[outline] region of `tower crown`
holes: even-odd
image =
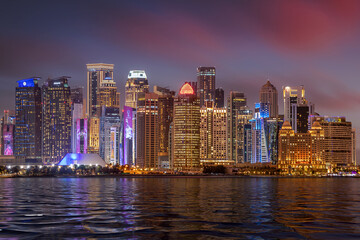
[[[180,94],[183,95],[190,95],[188,94],[192,95],[194,94],[194,90],[193,89],[189,83],[185,83],[181,88],[180,90]]]

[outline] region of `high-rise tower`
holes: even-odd
[[[269,109],[269,117],[272,118],[277,118],[278,116],[278,94],[277,90],[274,85],[271,84],[270,81],[267,81],[267,83],[261,87],[260,92],[260,103],[268,103]]]
[[[14,145],[15,145],[14,155],[17,157],[41,157],[42,127],[42,121],[41,94],[41,90],[38,84],[38,80],[41,78],[31,78],[18,81],[18,86],[16,89],[16,116]]]
[[[127,81],[125,87],[125,106],[131,107],[136,109],[139,105],[143,106],[145,99],[145,95],[149,90],[149,86],[147,77],[145,71],[141,70],[133,70],[129,72]]]
[[[68,77],[61,77],[56,79],[48,79],[44,84],[42,88],[43,96],[43,110],[42,114],[43,118],[43,149],[42,147],[43,160],[47,163],[53,163],[57,164],[66,154],[71,152],[71,127],[72,123],[71,106],[71,97],[70,88],[68,84]]]
[[[197,70],[197,90],[198,96],[200,100],[200,106],[201,106],[205,105],[205,101],[214,101],[215,99],[215,67],[198,67]]]
[[[239,126],[238,123],[238,114],[242,114],[240,110],[246,110],[246,98],[244,94],[239,92],[231,91],[229,97],[228,96],[227,111],[227,117],[228,125],[227,123],[228,147],[228,153],[227,158],[230,160],[234,160],[237,164],[239,161],[239,157],[237,157],[241,155],[239,152],[239,147],[237,139],[238,141],[238,130],[237,130]]]
[[[114,65],[112,64],[97,63],[93,64],[87,64],[87,109],[86,113],[88,117],[94,117],[92,116],[100,117],[101,106],[99,93],[103,83],[109,81],[113,80],[113,73]]]
[[[291,124],[292,106],[294,104],[301,105],[305,103],[305,91],[304,86],[293,87],[285,86],[287,87],[283,87],[284,111],[284,121],[289,121]]]
[[[194,90],[189,83],[185,83],[182,87],[177,98],[175,98],[174,105],[173,134],[172,148],[173,150],[172,154],[173,166],[176,169],[191,169],[200,167],[200,109],[199,100]]]

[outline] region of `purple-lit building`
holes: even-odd
[[[14,145],[14,135],[15,125],[13,124],[4,124],[2,131],[2,142],[3,150],[2,154],[5,155],[13,155]]]
[[[88,132],[88,121],[85,117],[85,119],[77,119],[75,128],[76,130],[76,134],[75,149],[76,153],[87,153]]]

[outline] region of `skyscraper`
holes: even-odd
[[[159,94],[158,100],[159,134],[159,155],[158,153],[159,161],[159,166],[162,168],[170,168],[169,155],[170,157],[169,150],[169,137],[170,125],[173,120],[173,112],[174,100],[175,92],[170,90],[166,88],[162,88],[154,85],[154,93]]]
[[[41,94],[41,90],[38,84],[39,78],[31,78],[18,81],[18,86],[16,89],[16,116],[14,145],[15,149],[14,154],[17,157],[23,158],[28,157],[41,157],[42,133],[42,117]]]
[[[76,147],[78,139],[77,132],[77,125],[78,119],[83,119],[84,117],[83,93],[83,87],[78,87],[80,88],[75,88],[71,89],[71,101],[72,121],[71,140],[72,152],[76,154]],[[87,125],[86,128],[87,130]]]
[[[198,67],[197,70],[197,85],[198,89],[197,90],[198,96],[200,100],[200,106],[204,106],[206,101],[214,101],[215,99],[215,76],[216,72],[215,71],[215,67]]]
[[[113,74],[114,64],[96,63],[93,64],[87,64],[87,109],[86,113],[88,117],[94,117],[92,116],[100,117],[101,111],[100,95],[99,95],[102,84],[113,80]]]
[[[127,81],[125,85],[125,106],[131,107],[137,109],[138,105],[143,106],[145,98],[145,92],[146,94],[149,90],[149,86],[147,77],[145,71],[141,70],[131,70],[128,75],[128,77]]]
[[[226,108],[214,108],[214,101],[207,101],[205,106],[201,107],[200,111],[201,115],[200,128],[200,159],[208,162],[219,163],[223,160],[226,160],[227,152],[226,153],[227,145],[227,137],[226,126],[227,122],[226,115]]]
[[[269,117],[272,118],[277,118],[278,116],[278,93],[276,88],[269,82],[271,81],[267,81],[267,83],[261,87],[260,92],[260,103],[269,103]]]
[[[173,168],[181,170],[188,170],[201,167],[200,166],[200,109],[199,100],[194,90],[189,83],[185,83],[180,90],[177,98],[175,98],[174,105],[173,134],[173,142],[172,152]]]
[[[100,120],[100,140],[99,138],[100,144],[100,155],[106,163],[116,165],[114,164],[120,163],[120,158],[119,160],[120,154],[119,155],[120,148],[119,150],[120,144],[120,117],[119,108],[115,107],[107,107],[103,105],[102,108],[102,114]]]
[[[227,109],[227,122],[228,120],[227,129],[227,133],[228,137],[227,143],[228,145],[227,150],[228,148],[228,153],[227,158],[230,160],[234,160],[236,164],[237,163],[239,162],[238,148],[241,147],[238,143],[237,129],[239,126],[238,127],[237,114],[238,116],[240,110],[245,110],[246,108],[246,99],[244,93],[237,92],[235,91],[231,91],[229,97],[228,96]]]
[[[308,103],[305,99],[303,104],[292,104],[291,108],[291,117],[290,115],[291,124],[293,128],[296,133],[305,133],[308,131],[309,127],[308,118],[309,116],[314,114],[315,110],[314,104]]]
[[[219,88],[215,89],[215,107],[218,108],[223,108],[224,106],[224,90],[222,88]]]
[[[43,160],[47,163],[53,163],[57,164],[66,154],[71,152],[71,127],[72,123],[71,108],[71,95],[70,88],[68,84],[68,77],[64,76],[56,79],[48,79],[44,84],[42,88],[43,96],[43,110],[42,114],[43,118],[43,149],[42,147]]]
[[[294,104],[301,105],[305,103],[305,91],[304,86],[293,87],[285,86],[287,87],[283,87],[284,111],[284,121],[292,122],[291,115],[292,117],[292,105]]]

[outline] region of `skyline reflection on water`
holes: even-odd
[[[360,178],[275,178],[261,177],[257,178],[201,177],[150,177],[142,178],[102,177],[100,178],[24,178],[0,179],[0,238],[9,238],[20,239],[29,238],[44,239],[53,238],[150,239],[219,239],[224,237],[233,239],[360,239]]]

